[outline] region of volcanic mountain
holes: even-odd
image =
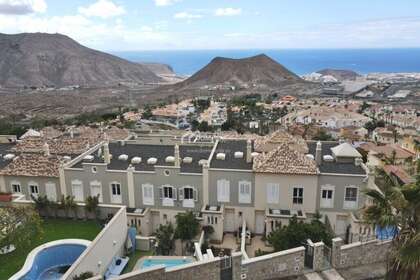
[[[188,89],[218,86],[225,86],[246,87],[258,85],[263,85],[269,87],[273,87],[289,83],[302,82],[301,78],[287,69],[283,66],[264,54],[241,59],[235,59],[219,57],[214,58],[210,63],[193,75],[184,81],[175,85],[179,89]]]
[[[159,77],[144,65],[133,63],[112,55],[84,47],[72,39],[64,35],[58,34],[34,33],[24,33],[14,35],[0,34],[0,86],[9,87],[36,86],[53,86],[58,87],[70,85],[95,86],[102,86],[116,84],[121,82],[138,83],[152,83],[162,81]]]

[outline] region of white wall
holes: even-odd
[[[126,207],[122,207],[114,216],[106,226],[98,235],[87,249],[83,253],[61,279],[68,280],[72,280],[74,276],[90,271],[96,275],[99,274],[103,275],[106,271],[114,256],[119,256],[124,249],[128,229],[127,224]]]

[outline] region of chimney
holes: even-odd
[[[44,155],[46,156],[50,156],[50,153],[49,144],[46,142],[43,147],[44,151]]]
[[[322,161],[322,145],[320,141],[319,140],[316,144],[316,149],[315,158],[317,165],[320,165]]]
[[[104,145],[104,162],[107,164],[109,164],[111,159],[110,156],[109,145],[110,144],[106,143]]]
[[[74,138],[74,133],[73,128],[70,128],[70,138]]]
[[[247,163],[251,163],[252,161],[252,142],[249,138],[247,141],[246,154],[246,161]]]
[[[180,155],[179,146],[177,143],[174,148],[175,165],[175,167],[180,167]]]

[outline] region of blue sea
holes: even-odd
[[[306,49],[263,50],[259,49],[251,50],[203,50],[157,51],[141,51],[111,52],[114,54],[131,61],[138,62],[152,62],[163,63],[171,65],[176,73],[180,75],[192,75],[211,61],[214,57],[218,56],[234,58],[242,58],[264,53],[271,57],[297,74],[302,75],[326,68],[343,69],[353,70],[359,73],[364,74],[375,72],[420,72],[420,48],[412,48],[410,49]]]

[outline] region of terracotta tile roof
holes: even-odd
[[[79,154],[83,152],[96,143],[94,142],[90,142],[90,140],[86,138],[66,138],[48,139],[46,140],[41,138],[35,137],[30,137],[32,138],[27,138],[17,143],[13,150],[18,153],[43,153],[45,143],[49,144],[50,154],[68,155],[72,155]]]
[[[303,138],[299,136],[294,136],[282,130],[278,130],[269,135],[256,139],[254,143],[254,149],[259,152],[267,152],[274,149],[279,145],[283,144],[287,144],[291,149],[296,150],[302,153],[307,153],[308,149],[307,145]]]
[[[70,132],[61,134],[58,138],[48,137],[28,137],[18,142],[14,150],[15,152],[22,153],[43,153],[45,143],[49,144],[50,154],[67,155],[71,155],[80,154],[87,150],[106,138],[112,141],[126,139],[129,135],[129,131],[125,129],[121,129],[116,127],[112,127],[102,130],[97,128],[83,127],[72,128],[73,134],[73,138]],[[56,133],[52,130],[45,130],[50,132],[51,134]]]
[[[414,178],[409,175],[402,167],[393,165],[385,165],[383,168],[385,172],[389,175],[393,175],[395,176],[399,179],[405,184],[407,184],[415,181]]]
[[[40,154],[22,154],[13,160],[4,168],[0,172],[0,174],[4,175],[15,176],[23,176],[46,177],[59,177],[59,173],[60,157],[52,155],[48,157]]]
[[[388,144],[379,146],[374,144],[375,143],[367,142],[369,143],[364,143],[360,145],[360,149],[361,148],[367,152],[372,151],[376,152],[377,154],[381,154],[388,158],[392,157],[392,154],[395,149],[397,159],[404,159],[412,157],[416,156],[415,155],[415,154],[410,152],[395,144]]]
[[[304,154],[297,151],[293,150],[286,144],[282,144],[275,149],[269,152],[261,154],[254,158],[253,169],[256,172],[266,173],[285,174],[296,174],[301,175],[306,174],[308,175],[317,174],[317,168],[314,160],[307,158]]]

